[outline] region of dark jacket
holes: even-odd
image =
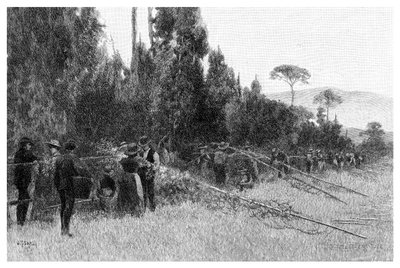
[[[65,154],[65,155],[58,157],[57,158],[55,164],[55,174],[54,181],[56,188],[58,191],[63,190],[74,191],[74,186],[73,177],[79,175],[74,165],[74,156],[70,154]]]
[[[14,174],[14,184],[16,185],[17,189],[26,189],[31,181],[31,177],[32,165],[18,165],[15,167]],[[23,148],[20,148],[16,153],[14,157],[14,162],[15,164],[26,163],[30,163],[38,159],[33,153],[32,151],[28,151]]]
[[[94,176],[90,173],[89,168],[76,154],[72,153],[70,153],[70,157],[71,156],[74,163],[74,166],[79,175],[80,176],[88,178],[92,178]]]

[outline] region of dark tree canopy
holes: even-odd
[[[99,40],[102,34],[102,26],[97,19],[97,11],[93,8],[7,8],[7,63],[8,129],[9,140],[16,142],[19,137],[28,135],[34,139],[43,140],[56,136],[63,135],[74,130],[75,126],[74,119],[76,98],[79,92],[90,79],[97,65]]]

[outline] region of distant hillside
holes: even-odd
[[[363,131],[362,129],[352,128],[343,128],[342,130],[342,134],[345,135],[347,129],[347,136],[352,139],[353,142],[357,145],[361,143],[362,143],[363,140],[367,138],[367,136],[360,136],[359,133]],[[386,143],[389,142],[393,142],[393,132],[391,132],[385,131],[384,140]]]
[[[368,122],[377,121],[381,123],[384,131],[393,131],[393,101],[391,98],[377,94],[368,92],[350,91],[345,91],[337,89],[333,89],[335,93],[340,94],[343,98],[344,102],[334,109],[330,109],[330,119],[333,120],[336,113],[339,122],[348,128],[351,127],[364,130],[366,127]],[[317,104],[313,104],[313,97],[323,90],[327,89],[327,87],[322,88],[306,89],[295,92],[295,99],[294,104],[304,106],[315,114],[318,106]],[[291,102],[291,91],[281,92],[282,93],[267,94],[267,98],[275,100],[279,100],[288,104]]]

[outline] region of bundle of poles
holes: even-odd
[[[330,228],[350,235],[364,239],[368,238],[364,236],[330,224],[300,214],[296,212],[290,211],[283,211],[280,209],[261,202],[232,193],[226,191],[219,188],[193,178],[194,177],[188,177],[188,179],[201,186],[211,190],[231,197],[236,198],[247,203],[262,207],[266,209],[276,213],[281,216],[285,215],[289,215],[295,218],[316,224]]]
[[[337,184],[323,180],[312,175],[301,171],[283,162],[278,162],[282,165],[296,172],[325,184],[331,186],[337,187],[342,189],[348,192],[360,195],[365,197],[369,197],[367,195],[347,187]],[[250,158],[259,163],[269,168],[278,172],[282,172],[277,168],[270,164],[266,163],[259,159],[265,159],[270,160],[271,158],[265,155],[260,154],[252,152],[244,151],[234,147],[228,147],[231,149],[239,153],[240,154]],[[289,178],[299,182],[321,192],[335,200],[345,204],[347,204],[346,202],[340,199],[332,194],[317,186],[311,184],[294,176],[287,175]]]

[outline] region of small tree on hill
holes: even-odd
[[[314,96],[314,103],[318,104],[325,107],[326,109],[326,113],[327,121],[329,121],[329,109],[335,107],[343,102],[343,100],[341,96],[335,93],[334,93],[332,89],[327,89]]]
[[[383,136],[385,133],[383,129],[381,129],[382,125],[378,122],[371,122],[367,124],[367,129],[359,134],[362,135],[367,135],[368,137],[368,139],[374,140],[383,139]]]
[[[293,106],[294,102],[294,97],[295,93],[293,88],[296,83],[300,82],[304,84],[308,84],[308,80],[311,76],[311,75],[307,69],[292,65],[282,65],[275,67],[270,73],[270,79],[276,80],[275,79],[281,80],[285,82],[290,85],[292,97],[291,102],[291,106]]]
[[[369,137],[360,145],[360,149],[365,152],[371,156],[382,156],[388,153],[387,151],[388,147],[386,145],[382,136],[386,133],[381,129],[382,125],[378,122],[371,122],[367,124],[367,129],[364,131],[360,133],[360,136],[366,135]]]

